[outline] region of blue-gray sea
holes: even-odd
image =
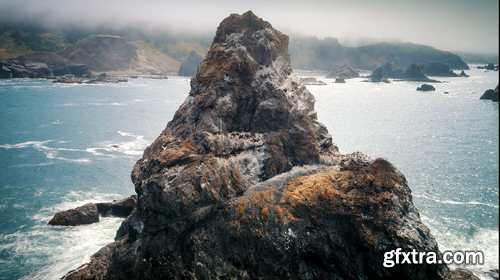
[[[46,225],[56,212],[80,206],[89,202],[112,201],[135,193],[130,178],[131,169],[145,148],[159,135],[189,92],[189,79],[170,76],[168,80],[130,79],[128,83],[87,85],[83,84],[55,84],[43,79],[20,79],[0,80],[0,279],[58,279],[68,271],[88,261],[93,253],[112,240],[123,218],[101,218],[101,223],[74,227],[56,227]],[[363,78],[350,79],[344,84],[336,84],[319,73],[299,72],[302,77],[312,76],[327,82],[326,86],[307,86],[315,96],[318,117],[328,128],[341,153],[363,152],[373,158],[382,157],[389,159],[407,178],[417,207],[424,222],[438,241],[441,251],[482,250],[486,256],[484,265],[466,266],[484,279],[480,272],[498,268],[499,240],[499,104],[479,99],[484,91],[498,85],[498,72],[473,69],[466,72],[470,78],[436,78],[447,83],[434,84],[436,92],[416,92],[420,82],[365,83]]]

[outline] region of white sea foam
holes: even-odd
[[[494,208],[499,208],[499,206],[493,204],[480,202],[474,201],[458,201],[446,200],[442,200],[435,198],[431,198],[425,195],[413,194],[414,197],[417,197],[431,200],[439,203],[446,204],[466,205],[482,205]]]

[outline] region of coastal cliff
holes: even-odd
[[[124,39],[118,36],[106,35],[97,35],[85,39],[61,51],[59,55],[74,62],[86,65],[89,70],[99,72],[103,71],[124,70],[128,69],[132,60],[137,60],[136,48],[132,45],[127,43]]]
[[[404,251],[434,252],[441,256],[436,242],[420,218],[404,175],[385,159],[371,159],[361,154],[340,155],[325,126],[318,121],[314,106],[314,97],[306,88],[292,69],[288,48],[289,38],[252,13],[248,12],[242,15],[233,14],[220,23],[210,49],[191,81],[191,91],[163,132],[147,149],[132,170],[132,178],[138,198],[135,208],[118,230],[115,241],[94,254],[90,262],[67,274],[63,279],[450,279],[449,269],[443,264],[408,264],[384,268],[384,253],[400,248]]]

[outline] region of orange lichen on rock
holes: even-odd
[[[249,200],[246,198],[241,198],[238,202],[238,203],[235,208],[235,210],[237,214],[243,214],[244,211],[248,208]]]
[[[269,209],[266,207],[264,207],[261,212],[262,217],[267,217],[269,214]]]

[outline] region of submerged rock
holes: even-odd
[[[186,59],[181,64],[178,72],[178,76],[188,76],[190,77],[196,74],[197,70],[198,67],[203,60],[203,57],[195,52],[196,51],[192,51]]]
[[[291,68],[287,37],[251,12],[241,15],[233,14],[221,22],[209,51],[191,82],[191,91],[163,132],[146,150],[131,172],[138,198],[137,204],[130,216],[122,223],[114,242],[104,247],[92,257],[92,261],[67,274],[64,279],[449,279],[450,273],[445,264],[397,265],[391,268],[383,267],[384,253],[401,247],[405,251],[435,252],[441,256],[435,240],[420,219],[404,175],[385,159],[372,160],[361,154],[341,156],[325,126],[318,121],[314,106],[314,98]]]
[[[97,206],[94,204],[90,203],[79,207],[58,213],[49,221],[48,225],[52,225],[73,226],[87,224],[91,224],[99,221],[99,214]]]

